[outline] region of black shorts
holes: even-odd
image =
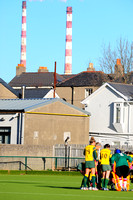
[[[126,178],[128,176],[130,171],[128,166],[124,165],[122,166],[120,166],[116,168],[116,173],[119,177],[123,176],[123,178]]]

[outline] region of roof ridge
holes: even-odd
[[[129,86],[133,86],[132,84],[121,83],[115,82],[107,82],[110,84],[123,85]]]

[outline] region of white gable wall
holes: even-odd
[[[130,110],[129,115],[130,117],[129,130],[130,133],[133,133],[133,104],[130,104]]]
[[[101,142],[102,144],[109,143],[112,145],[115,144],[125,145],[126,144],[131,145],[133,142],[133,135],[132,137],[133,131],[133,105],[125,100],[122,96],[118,95],[120,94],[118,91],[118,93],[107,85],[109,84],[105,84],[105,86],[102,86],[95,92],[83,101],[82,103],[86,104],[87,106],[85,110],[90,112],[91,113],[90,122],[90,136],[94,136],[95,137],[97,141]],[[117,121],[116,110],[117,105],[120,105],[120,110],[121,108],[120,115],[120,120],[119,124]]]
[[[116,94],[109,91],[111,90],[107,87],[103,88],[102,89],[97,95],[96,95],[91,98],[90,99],[88,102],[88,107],[85,109],[91,113],[90,122],[90,132],[96,132],[101,133],[99,132],[106,133],[112,133],[116,132],[114,129],[112,122],[113,123],[112,113],[113,111],[113,103],[111,102],[122,101],[122,99]]]

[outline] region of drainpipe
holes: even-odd
[[[72,90],[72,94],[71,103],[73,106],[74,96],[74,88],[75,87],[71,86]]]
[[[25,86],[22,86],[22,99],[24,99],[25,95]]]
[[[130,105],[127,101],[128,109],[128,133],[130,133]]]

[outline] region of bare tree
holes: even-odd
[[[102,71],[104,71],[106,73],[113,73],[114,71],[114,67],[118,58],[121,59],[121,64],[122,64],[124,69],[124,73],[126,73],[130,72],[133,68],[133,42],[130,43],[128,40],[120,38],[117,42],[117,45],[115,49],[113,51],[111,48],[110,42],[107,48],[104,44],[102,47],[102,56],[99,60],[100,66]]]

